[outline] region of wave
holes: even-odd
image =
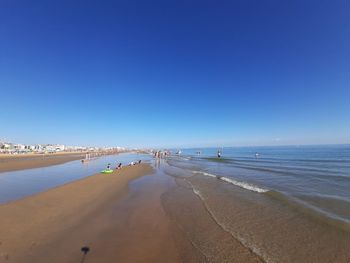
[[[191,187],[194,194],[197,195],[202,202],[205,208],[208,213],[212,218],[216,224],[220,227],[226,232],[228,233],[239,242],[246,248],[254,254],[261,259],[262,262],[270,263],[274,262],[273,260],[266,255],[267,254],[263,252],[263,250],[256,246],[252,243],[247,240],[237,233],[230,231],[226,225],[220,222],[217,218],[215,214],[210,208],[206,202],[206,198],[203,196],[199,190],[195,188],[193,184],[189,181],[185,179],[189,184]],[[208,176],[218,178],[214,175],[210,174],[206,173]],[[203,173],[201,172],[196,172],[199,173]]]
[[[234,162],[237,161],[256,162],[257,160],[269,163],[276,163],[287,162],[287,163],[294,162],[292,163],[298,162],[305,163],[303,162],[312,163],[341,163],[339,164],[345,163],[349,163],[350,159],[349,158],[337,159],[323,158],[317,159],[307,158],[303,159],[297,158],[289,158],[271,157],[261,156],[257,158],[252,154],[251,156],[227,156],[219,158],[215,157],[196,157],[196,159],[200,159],[220,162],[222,160],[230,161]]]
[[[265,172],[271,174],[277,174],[281,176],[285,176],[300,177],[301,174],[320,179],[329,179],[349,180],[350,178],[348,175],[343,175],[341,172],[333,171],[322,169],[300,168],[296,167],[273,167],[263,166],[257,167],[259,166],[248,166],[243,164],[237,163],[235,164],[230,167],[249,170],[260,172]]]
[[[212,177],[226,182],[245,189],[248,190],[260,193],[265,193],[269,191],[269,190],[264,188],[253,185],[246,182],[242,182],[235,180],[231,178],[226,177],[212,174],[204,172],[199,171],[195,171],[192,173],[198,174],[202,174],[206,176]]]
[[[250,184],[246,182],[242,182],[229,178],[205,172],[199,171],[194,171],[195,174],[200,174],[227,182],[239,187],[255,192],[265,194],[270,197],[286,205],[312,217],[315,219],[320,220],[326,223],[337,227],[348,232],[350,231],[350,220],[346,218],[328,212],[319,207],[313,205],[300,199],[301,198],[291,196],[280,192],[260,187]],[[196,192],[197,195],[200,195],[200,191]]]

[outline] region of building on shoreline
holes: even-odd
[[[117,147],[97,147],[75,146],[68,146],[61,144],[42,144],[44,145],[38,144],[33,145],[23,144],[15,144],[10,142],[0,141],[0,154],[27,154],[29,153],[46,154],[64,152],[120,152],[128,150],[123,147],[115,146]]]

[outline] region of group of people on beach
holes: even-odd
[[[132,166],[137,164],[141,164],[142,161],[140,160],[136,161],[132,161],[128,166]],[[116,170],[117,170],[121,169],[123,165],[121,164],[123,163],[118,163],[115,169]],[[111,170],[111,165],[112,164],[108,163],[107,168],[107,170]]]
[[[155,151],[154,153],[154,157],[159,159],[160,158],[165,158],[171,154],[169,151]]]
[[[136,161],[133,161],[128,165],[131,166],[138,164],[141,164],[142,161],[140,160]]]
[[[166,157],[171,155],[171,152],[169,151],[163,151],[157,150],[159,151],[154,151],[153,153],[155,158],[158,159],[166,158]],[[223,151],[219,150],[217,152],[217,157],[220,158],[222,157],[222,152]],[[181,153],[181,151],[180,150],[175,154],[180,155]],[[201,151],[197,151],[196,154],[199,155],[201,154]]]

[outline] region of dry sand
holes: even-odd
[[[46,154],[32,154],[14,155],[0,154],[0,172],[4,172],[11,171],[26,169],[42,167],[60,164],[71,161],[81,159],[85,157],[85,153],[79,153],[75,152],[73,153],[68,153]]]

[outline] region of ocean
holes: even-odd
[[[328,145],[324,146],[253,147],[183,149],[181,154],[168,157],[164,169],[165,173],[176,178],[179,185],[186,184],[201,201],[209,214],[222,229],[226,231],[266,262],[350,262],[350,145]],[[170,213],[175,214],[177,208],[173,206]],[[217,157],[217,150],[221,150],[221,158]],[[165,208],[169,210],[169,206],[164,202]],[[202,253],[210,253],[204,249]]]

